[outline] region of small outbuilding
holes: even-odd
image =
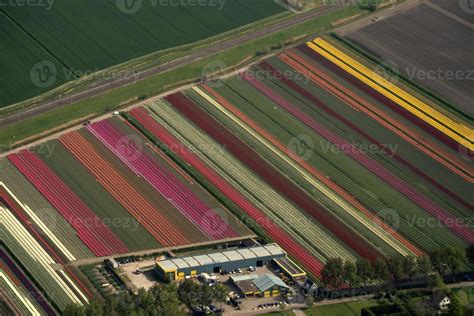
[[[264,297],[277,296],[286,293],[289,289],[287,285],[278,277],[274,275],[269,274],[265,274],[255,279],[253,282],[259,291]]]
[[[238,288],[241,294],[248,298],[248,297],[263,296],[263,297],[278,296],[287,292],[289,288],[281,279],[274,275],[266,274],[259,276],[255,274],[249,274],[247,275],[243,275],[231,276],[230,279],[234,285]]]
[[[451,303],[451,299],[445,294],[441,292],[435,292],[432,298],[432,303],[434,307],[438,310],[442,311],[446,311]]]

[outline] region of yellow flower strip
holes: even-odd
[[[324,41],[319,38],[312,42],[306,44],[312,49],[357,78],[407,110],[419,118],[425,121],[434,127],[460,144],[471,150],[474,150],[473,139],[473,130],[462,124],[456,122],[417,99],[409,95],[401,89],[391,83]]]

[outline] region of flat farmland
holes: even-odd
[[[41,87],[37,86],[32,82],[30,74],[33,66],[40,61],[52,59],[49,53],[43,50],[38,43],[33,40],[16,25],[4,15],[0,13],[0,44],[1,42],[0,56],[2,76],[0,76],[0,84],[2,87],[0,94],[0,107],[2,107],[24,98],[28,98],[41,93],[45,91]],[[59,67],[59,63],[54,62],[55,67]],[[64,81],[60,77],[58,81]]]
[[[87,74],[155,52],[198,41],[283,12],[285,9],[272,0],[253,1],[249,0],[207,1],[206,5],[200,6],[177,2],[143,1],[141,5],[130,9],[121,8],[115,1],[101,1],[84,0],[72,2],[68,1],[55,2],[51,7],[43,6],[4,6],[0,12],[2,33],[0,40],[2,47],[8,47],[0,55],[1,65],[10,65],[2,78],[8,78],[10,84],[0,93],[0,108],[39,94],[74,79],[81,74]],[[51,61],[56,67],[56,80],[45,87],[39,87],[30,79],[30,71],[35,64],[44,60]],[[26,52],[24,47],[29,48]]]
[[[474,41],[468,21],[462,19],[462,14],[456,19],[449,16],[437,5],[438,1],[433,6],[423,4],[408,11],[372,24],[364,28],[348,34],[347,38],[351,40],[389,65],[395,68],[411,80],[422,85],[451,102],[460,111],[472,116],[474,112],[471,106],[471,101],[474,97],[472,86],[474,63]],[[455,10],[450,5],[449,10]]]
[[[431,2],[436,5],[449,12],[471,23],[474,23],[474,15],[470,12],[467,10],[463,10],[466,8],[462,8],[461,5],[463,5],[469,8],[468,6],[469,1],[465,1],[459,0],[461,1],[443,0],[432,0]],[[471,5],[471,11],[474,9],[473,5]]]

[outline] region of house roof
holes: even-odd
[[[432,299],[433,303],[439,304],[440,303],[446,298],[450,299],[449,298],[449,296],[442,292],[437,292],[433,294]]]
[[[264,292],[273,287],[276,286],[287,288],[289,287],[281,280],[281,279],[274,275],[266,274],[264,274],[253,281],[253,282],[260,292]]]

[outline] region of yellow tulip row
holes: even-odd
[[[474,136],[473,130],[461,122],[457,122],[438,111],[377,74],[319,37],[312,41],[306,44],[312,49],[380,93],[396,103],[417,117],[423,120],[457,142],[470,150],[474,150],[473,140]]]

